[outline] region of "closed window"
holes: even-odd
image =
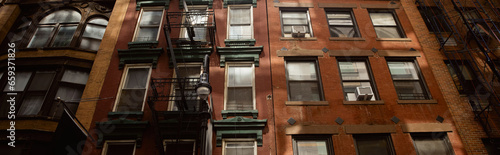
[[[472,71],[473,71],[469,64],[466,60],[446,60],[445,63],[458,91],[462,94],[474,94],[477,88],[479,90],[477,91],[482,91],[486,93],[484,89],[480,89],[483,87],[476,87],[476,85],[479,85],[479,82],[475,80],[475,77]]]
[[[180,79],[184,86],[184,97],[186,101],[186,105],[184,105],[186,111],[194,111],[199,110],[199,106],[200,101],[197,94],[195,89],[197,82],[193,82],[199,79],[201,71],[202,63],[179,63],[178,66],[179,69],[178,72],[180,75],[175,74],[173,78],[186,78],[184,82]],[[177,81],[171,84],[173,90],[171,96],[174,96],[174,101],[170,102],[169,110],[174,111],[179,111],[178,104],[184,103],[180,101],[182,101],[181,92],[179,85]]]
[[[353,135],[353,136],[355,143],[357,155],[372,155],[376,154],[377,155],[393,155],[395,154],[391,138],[389,134],[362,134],[358,135]]]
[[[53,47],[65,47],[70,46],[73,36],[81,19],[81,15],[77,11],[71,10],[61,10],[50,14],[46,16],[40,21],[36,30],[27,47],[29,48],[48,47],[46,46]]]
[[[351,10],[326,10],[326,14],[329,27],[330,31],[331,37],[360,37],[359,31],[356,24],[354,17],[354,16]]]
[[[374,83],[372,79],[372,75],[369,68],[367,64],[369,64],[366,59],[360,59],[357,61],[352,61],[352,59],[346,60],[348,59],[339,59],[338,63],[340,70],[342,80],[342,84],[345,98],[346,101],[369,100],[376,100],[376,96],[374,90],[375,90]]]
[[[447,23],[445,17],[442,12],[438,7],[420,6],[419,5],[418,9],[429,31],[434,32],[451,32],[451,28]]]
[[[454,153],[449,140],[446,135],[448,135],[444,132],[436,132],[432,133],[412,133],[411,136],[413,140],[414,145],[418,155],[454,155]]]
[[[299,135],[297,136],[293,136],[293,149],[294,155],[332,155],[334,154],[332,141],[331,139],[331,135],[323,135],[305,136]]]
[[[134,155],[135,153],[135,148],[136,146],[134,141],[121,141],[118,140],[114,141],[106,141],[103,148],[102,155]]]
[[[303,61],[299,60],[286,60],[286,71],[288,86],[288,96],[290,101],[319,101],[323,100],[321,85],[321,81],[318,73],[319,71],[316,60],[307,60]]]
[[[105,30],[108,23],[107,19],[102,18],[98,17],[90,20],[88,22],[85,28],[80,44],[80,48],[87,49],[94,51],[98,50],[102,39],[104,35]]]
[[[223,155],[257,155],[257,145],[255,140],[247,139],[224,139],[223,142]]]
[[[115,106],[114,111],[143,111],[143,104],[146,96],[147,85],[148,85],[151,72],[150,66],[127,66],[123,75],[121,84],[120,88],[122,88],[118,94],[117,101]]]
[[[371,19],[377,35],[377,38],[404,38],[406,37],[400,25],[396,15],[394,11],[371,10],[370,10],[369,13]]]
[[[389,60],[387,61],[392,77],[395,88],[397,93],[400,100],[418,100],[431,99],[426,88],[418,67],[415,60],[413,59],[411,60],[402,61],[396,60]]]
[[[252,7],[251,5],[245,6],[241,6],[229,5],[228,7],[229,9],[228,14],[228,39],[236,39],[234,40],[243,39],[252,39],[253,37],[253,24]]]
[[[307,37],[312,37],[313,35],[311,26],[310,22],[309,11],[307,10],[281,10],[281,15],[282,31],[283,37],[293,37],[292,33],[305,33],[304,36]]]
[[[255,109],[255,102],[254,98],[255,94],[254,85],[254,63],[227,63],[226,68],[226,72],[227,76],[226,81],[226,87],[225,110],[251,110]]]
[[[165,152],[167,152],[167,154],[184,155],[195,155],[196,151],[196,141],[193,139],[178,139],[180,140],[174,139],[168,139],[164,141],[165,145]]]
[[[136,30],[134,41],[157,41],[159,34],[161,26],[161,24],[163,16],[163,8],[144,8],[141,10],[141,14]]]
[[[188,6],[189,12],[187,12],[185,16],[183,18],[183,24],[187,26],[191,26],[193,28],[192,31],[186,28],[182,28],[182,30],[180,38],[183,38],[187,40],[190,38],[188,33],[192,33],[191,36],[192,36],[194,41],[206,41],[207,39],[207,31],[206,27],[208,22],[208,19],[207,6],[197,7],[192,6]]]

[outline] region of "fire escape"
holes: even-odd
[[[152,126],[156,133],[155,137],[158,151],[161,154],[174,154],[179,155],[190,154],[205,154],[208,143],[211,143],[211,139],[207,139],[207,124],[211,118],[211,102],[207,99],[209,91],[208,76],[209,61],[208,57],[214,50],[215,28],[214,11],[199,11],[195,10],[187,11],[181,12],[168,12],[166,16],[166,22],[164,26],[164,34],[167,40],[170,59],[170,66],[174,68],[175,76],[171,78],[152,78],[150,83],[152,92],[148,97],[148,105],[152,112]],[[188,63],[190,62],[203,62],[202,74],[196,78],[190,77],[184,77],[176,63]],[[201,95],[204,90],[205,96]],[[170,36],[179,36],[178,38]]]
[[[416,2],[423,13],[423,18],[427,21],[438,40],[440,44],[440,50],[446,56],[448,65],[451,69],[453,79],[457,88],[461,94],[466,94],[474,112],[476,121],[479,121],[487,135],[490,139],[493,131],[491,126],[499,124],[491,119],[491,117],[499,117],[499,113],[500,77],[498,67],[500,59],[496,56],[500,49],[500,33],[499,29],[500,13],[496,6],[500,5],[494,3],[493,0],[451,0],[447,1],[439,0],[417,0]]]

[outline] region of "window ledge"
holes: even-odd
[[[310,37],[300,38],[286,37],[282,37],[281,36],[280,41],[294,41],[298,40],[303,41],[315,41],[318,39],[315,37]]]
[[[377,41],[391,41],[406,42],[411,42],[413,41],[409,38],[376,38]]]
[[[329,105],[328,101],[286,101],[285,104],[287,106],[327,106]]]
[[[227,119],[228,116],[251,116],[255,119],[257,119],[258,114],[258,110],[223,110],[222,109],[221,114],[223,118],[223,119]]]
[[[432,100],[397,100],[397,103],[400,104],[436,104],[438,103],[437,100],[436,100],[430,99]]]
[[[360,38],[356,37],[355,38],[345,37],[330,37],[329,40],[332,41],[365,41],[365,40],[364,38]]]
[[[348,105],[383,105],[385,102],[383,100],[371,101],[345,101],[344,99],[343,104]]]

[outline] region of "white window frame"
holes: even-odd
[[[178,63],[177,67],[178,65],[179,70],[184,67],[200,67],[200,76],[203,71],[203,64],[200,62],[195,62],[193,63]],[[176,101],[169,101],[168,107],[167,110],[170,111],[178,111],[173,109],[175,102]],[[170,92],[171,92],[170,95],[173,96],[175,95],[175,88],[174,83],[172,83],[170,89],[171,87]],[[177,78],[177,75],[175,71],[174,70],[172,78]]]
[[[193,155],[195,155],[196,151],[196,140],[194,139],[179,139],[180,143],[181,141],[184,142],[193,142]],[[175,144],[176,140],[174,139],[164,139],[163,141],[164,151],[168,151],[166,149],[166,143],[169,142],[174,142]]]
[[[231,26],[230,21],[230,10],[233,8],[237,8],[239,9],[244,8],[248,8],[250,11],[250,19],[251,39],[254,39],[254,33],[253,10],[253,6],[250,4],[246,4],[244,5],[228,5],[227,22],[226,35],[226,39],[229,39],[230,27]],[[233,40],[240,40],[238,39],[230,39]]]
[[[252,83],[252,94],[253,110],[257,109],[256,108],[256,102],[255,95],[256,97],[255,90],[255,66],[253,62],[226,62],[225,73],[224,92],[224,110],[226,110],[228,94],[228,83],[229,77],[228,71],[229,67],[251,67],[253,72]]]
[[[120,99],[123,88],[128,75],[128,72],[130,68],[148,68],[149,70],[148,76],[147,79],[144,97],[143,99],[141,111],[144,111],[144,103],[147,97],[147,93],[149,88],[150,81],[152,70],[151,64],[126,64],[124,68],[124,71],[121,79],[119,88],[115,102],[113,109],[113,112],[116,112]]]
[[[257,155],[257,143],[256,139],[242,138],[233,138],[229,139],[222,139],[222,155],[226,155],[226,145],[229,141],[229,143],[234,142],[254,142],[254,155]]]
[[[208,6],[206,5],[189,5],[187,6],[188,10],[188,11],[192,9],[195,10],[199,10],[206,9],[204,10],[208,11]],[[185,28],[180,28],[179,38],[183,38],[188,37],[190,36],[184,36],[187,32],[186,33],[187,29]],[[182,23],[184,23],[186,19],[184,15],[182,17]],[[209,19],[208,14],[207,13],[207,23]],[[206,38],[202,39],[204,40],[200,40],[202,41],[206,41]],[[206,29],[205,27],[206,31],[208,31],[207,27]]]
[[[135,140],[106,140],[104,144],[103,149],[101,153],[101,155],[107,155],[108,146],[109,144],[107,143],[133,143],[134,145],[134,149],[132,153],[134,155],[135,155],[135,152],[137,145]]]
[[[142,17],[144,11],[157,11],[161,10],[162,12],[162,16],[160,20],[160,23],[158,28],[158,32],[156,37],[156,41],[158,41],[160,35],[161,29],[163,22],[163,20],[165,16],[165,10],[163,6],[161,6],[156,7],[145,7],[141,8],[140,15],[139,13],[139,18],[137,20],[136,28],[135,28],[133,37],[133,41],[136,41],[136,38],[139,32],[140,26],[140,24]]]
[[[314,37],[312,25],[311,20],[309,9],[303,10],[291,10],[285,9],[287,10],[280,10],[280,21],[282,32],[282,36],[288,38],[292,38],[292,33],[285,33],[284,26],[285,26],[283,22],[283,12],[305,12],[307,17],[308,23],[308,28],[310,32],[309,33],[305,33],[305,38],[309,38]],[[293,33],[293,30],[292,31]]]

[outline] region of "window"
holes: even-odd
[[[358,96],[356,96],[356,92],[357,88],[364,88],[369,89],[375,94],[374,84],[372,80],[372,75],[369,68],[367,66],[368,62],[365,58],[358,61],[353,61],[349,60],[339,59],[338,63],[340,70],[341,75],[342,83],[345,99],[346,101],[350,101],[365,100],[364,98],[360,96],[361,99],[358,99]],[[368,100],[376,100],[376,95],[372,95],[372,97],[365,99]]]
[[[390,70],[395,88],[397,93],[400,100],[419,100],[430,99],[426,88],[418,67],[415,60],[400,61],[394,60],[395,61],[389,60],[387,62]]]
[[[144,8],[141,10],[141,14],[136,30],[134,41],[157,41],[159,34],[163,17],[163,8]]]
[[[254,98],[255,94],[254,85],[254,63],[227,63],[226,68],[226,87],[225,110],[251,110],[255,109],[255,102]]]
[[[229,39],[233,39],[237,40],[240,39],[252,39],[253,37],[253,15],[252,10],[253,10],[251,5],[244,6],[240,6],[230,5],[228,7],[229,9],[228,14],[228,34],[227,38]]]
[[[318,73],[319,69],[317,66],[317,60],[286,60],[286,74],[287,76],[289,100],[292,101],[319,101],[323,99],[321,85],[321,80]]]
[[[404,38],[406,37],[402,29],[399,25],[399,20],[398,22],[397,17],[394,11],[373,10],[370,10],[369,13],[378,38]]]
[[[118,141],[106,141],[103,148],[102,155],[134,155],[135,153],[135,142],[133,141],[122,141],[116,140]]]
[[[435,154],[444,155],[453,155],[454,153],[448,138],[447,137],[445,132],[439,132],[435,133],[413,133],[411,134],[414,144],[416,150],[418,155],[431,155]]]
[[[183,18],[183,24],[195,27],[193,29],[194,34],[193,35],[193,40],[198,41],[206,41],[207,39],[207,31],[206,26],[208,22],[208,19],[207,6],[188,6],[188,8],[189,12]],[[188,30],[186,28],[182,28],[182,30],[180,38],[186,38],[186,40],[189,40]]]
[[[329,27],[331,36],[334,37],[360,37],[359,30],[358,30],[352,10],[326,10],[326,14]]]
[[[458,91],[462,94],[474,94],[475,92],[476,87],[475,85],[480,83],[473,78],[475,77],[468,62],[465,60],[447,60],[445,62],[454,82],[456,86]],[[461,73],[462,74],[457,74],[457,73]]]
[[[279,10],[281,11],[281,15],[282,31],[283,37],[292,37],[292,33],[305,33],[305,37],[312,37],[313,35],[311,26],[310,22],[309,11],[307,10]]]
[[[99,17],[89,20],[85,28],[80,44],[80,48],[96,51],[98,50],[108,22],[106,19]]]
[[[356,148],[357,155],[371,155],[375,154],[380,155],[393,155],[395,154],[393,146],[390,135],[388,134],[361,134],[359,135],[353,135],[354,140]]]
[[[151,72],[151,67],[149,66],[131,65],[127,65],[121,81],[120,91],[118,94],[117,101],[115,105],[114,111],[143,111],[143,104],[146,97],[146,92]]]
[[[61,10],[50,14],[45,17],[40,21],[36,30],[27,47],[30,48],[47,47],[45,46],[56,47],[65,47],[70,46],[73,36],[81,19],[81,15],[77,11],[71,10]]]
[[[90,73],[82,71],[74,70],[65,70],[62,78],[59,83],[59,87],[56,93],[55,98],[60,97],[66,104],[71,111],[75,114],[77,109],[87,82],[89,74]],[[53,104],[51,109],[49,115],[53,117],[55,116],[57,117],[61,116],[64,111],[64,106],[57,104]]]
[[[334,155],[333,146],[331,135],[316,135],[312,136],[293,136],[293,149],[294,155]]]
[[[223,155],[256,155],[257,153],[257,144],[255,140],[249,139],[224,139],[223,142]]]
[[[429,31],[434,32],[451,32],[451,29],[447,23],[445,17],[442,12],[438,7],[431,7],[427,6],[425,7],[419,6],[418,9]]]
[[[169,139],[164,141],[165,145],[165,151],[169,153],[166,154],[185,155],[195,155],[196,151],[196,142],[193,138],[193,140],[186,139],[172,140],[174,139]]]
[[[200,77],[202,65],[201,63],[179,63],[178,66],[179,69],[178,72],[181,75],[177,76],[174,72],[174,78],[187,78],[186,80],[192,81],[194,79],[199,79]],[[185,110],[190,111],[195,111],[199,109],[199,99],[195,89],[196,88],[196,84],[191,82],[184,86],[184,92],[187,106]],[[170,102],[169,110],[173,111],[177,111],[179,110],[177,104],[181,104],[183,102],[180,102],[181,98],[180,88],[177,82],[174,82],[172,87],[173,91],[171,96],[175,96],[175,100],[174,102]]]

